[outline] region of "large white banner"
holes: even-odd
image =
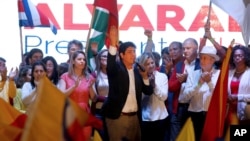
[[[209,0],[135,0],[118,0],[120,40],[123,41],[133,41],[137,47],[137,55],[140,55],[147,39],[144,33],[144,29],[149,29],[153,30],[153,37],[156,47],[156,51],[160,52],[163,47],[167,47],[172,41],[178,41],[183,42],[187,37],[192,37],[199,41],[204,34],[204,30],[203,26],[207,19]],[[55,57],[58,63],[65,62],[68,58],[67,53],[67,45],[70,40],[75,39],[82,41],[84,46],[86,42],[91,20],[91,15],[93,0],[31,0],[48,16],[49,16],[56,25],[58,29],[57,35],[55,35],[47,28],[22,29],[22,33],[23,49],[24,53],[29,51],[33,48],[38,48],[42,50],[45,56],[49,55]],[[220,9],[214,5],[212,5],[211,17],[211,25],[212,35],[221,45],[228,46],[232,39],[236,39],[236,42],[243,43],[243,41],[240,29],[236,22]],[[21,46],[18,38],[19,32],[15,31],[17,35],[13,37],[11,45],[17,48]],[[21,60],[17,59],[14,64],[12,61],[12,65],[18,65]],[[14,50],[12,50],[6,56],[11,54]],[[16,24],[18,27],[18,21],[16,18]],[[17,9],[12,11],[17,13]],[[15,51],[20,52],[20,48]],[[17,58],[21,58],[21,53]],[[0,56],[2,55],[0,51]]]

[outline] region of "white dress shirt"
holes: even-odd
[[[133,112],[137,112],[138,110],[136,97],[135,84],[134,73],[133,69],[129,69],[128,71],[129,77],[129,89],[127,98],[124,106],[122,110],[122,112],[128,113]]]
[[[203,84],[199,85],[198,84],[199,80],[201,76],[202,72],[201,70],[197,70],[189,74],[187,80],[183,93],[179,97],[184,100],[186,101],[190,100],[190,104],[188,110],[194,112],[208,111],[209,106],[212,95],[216,84],[220,73],[220,70],[213,69],[212,71],[212,75],[211,80],[209,83],[204,82]]]

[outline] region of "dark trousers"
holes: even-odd
[[[95,116],[103,121],[103,130],[97,130],[103,141],[109,141],[109,139],[107,129],[106,123],[105,119],[101,113],[101,109],[96,109],[95,112]]]
[[[144,121],[142,122],[141,131],[141,136],[142,141],[164,141],[164,138],[167,125],[167,117],[166,119],[153,121]]]
[[[190,114],[192,121],[194,129],[195,135],[195,141],[200,141],[203,129],[205,123],[206,115],[207,112],[201,111],[203,112],[190,112]]]
[[[183,127],[186,121],[190,115],[189,116],[188,106],[189,108],[189,103],[179,103],[178,106],[178,112],[177,110],[178,117],[180,120],[181,127]]]

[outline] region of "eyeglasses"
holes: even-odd
[[[107,58],[107,55],[103,55],[100,57],[104,58]]]
[[[232,56],[234,57],[232,58],[238,58],[236,57],[243,58],[244,58],[244,55],[242,54],[236,54]]]

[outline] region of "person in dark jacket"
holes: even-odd
[[[102,108],[103,112],[106,122],[108,133],[110,141],[126,140],[133,141],[141,141],[141,133],[140,124],[142,120],[141,111],[141,106],[142,92],[147,95],[151,95],[153,92],[153,88],[150,84],[148,76],[146,71],[142,71],[138,69],[135,65],[136,55],[136,47],[134,43],[130,42],[124,42],[117,49],[118,38],[117,34],[117,30],[114,26],[110,32],[109,39],[110,37],[111,44],[109,48],[107,68],[107,72],[109,84],[109,92],[108,97],[104,104]],[[120,59],[117,61],[116,55],[118,50]]]

